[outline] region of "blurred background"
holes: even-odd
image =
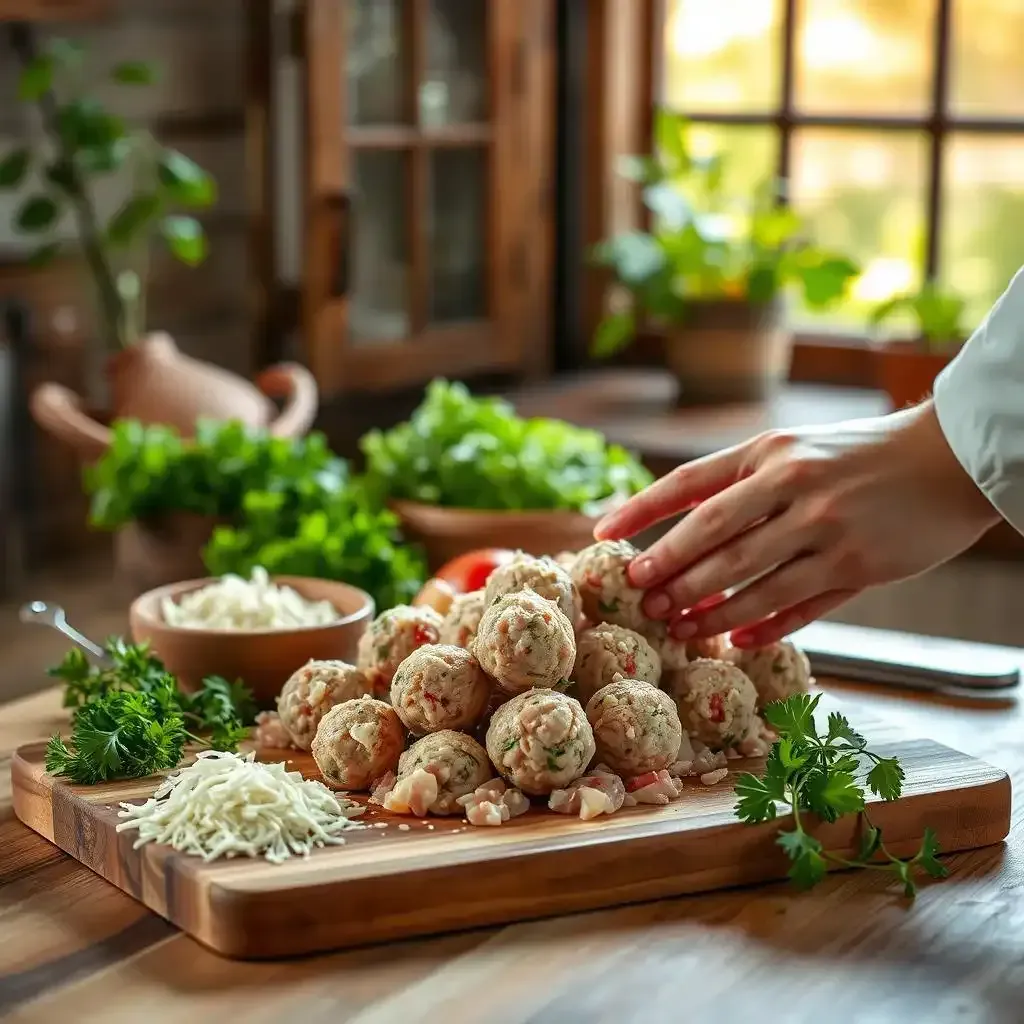
[[[39,659],[9,613],[27,596],[57,599],[98,636],[123,627],[125,586],[116,530],[92,527],[82,469],[104,451],[106,424],[119,417],[193,416],[197,402],[226,419],[247,402],[232,386],[280,362],[299,363],[316,389],[315,426],[358,469],[365,432],[405,421],[434,377],[466,381],[476,393],[505,395],[520,414],[552,416],[595,429],[634,452],[656,473],[769,428],[873,414],[919,399],[1024,261],[1024,4],[1016,0],[217,0],[0,0],[0,300],[5,310],[0,366],[4,610],[0,640],[17,658]],[[969,554],[923,578],[866,595],[835,615],[843,621],[1013,644],[1022,638],[1014,598],[1024,577],[1018,537],[999,528]],[[134,346],[131,358],[163,383],[158,402],[149,391],[126,402],[110,357]],[[185,377],[164,372],[137,342],[164,330],[181,353],[201,361]],[[102,299],[105,278],[124,317],[112,321]],[[771,268],[770,292],[755,295],[756,268]],[[90,256],[90,240],[110,257],[107,277]],[[708,308],[711,318],[698,330],[689,311]]]

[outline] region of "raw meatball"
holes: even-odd
[[[502,596],[484,612],[472,650],[483,668],[507,693],[516,694],[534,687],[553,687],[568,679],[576,654],[575,636],[570,622],[554,603],[528,590]]]
[[[414,742],[401,756],[398,763],[396,790],[402,785],[403,781],[418,772],[426,772],[436,779],[438,792],[427,808],[429,812],[438,815],[460,814],[462,809],[458,802],[459,797],[472,793],[490,779],[493,774],[486,752],[478,742],[466,734],[451,730],[443,730],[428,735]]]
[[[581,632],[577,638],[577,651],[572,677],[576,685],[578,699],[585,704],[597,690],[621,678],[645,681],[657,686],[661,673],[661,658],[644,637],[632,630],[614,624],[604,623]]]
[[[399,666],[392,680],[390,695],[392,705],[407,728],[415,735],[420,736],[445,729],[463,729],[472,727],[483,715],[489,703],[493,683],[472,654],[458,646],[429,644],[415,650]]]
[[[647,620],[643,627],[638,630],[658,653],[661,660],[662,673],[682,670],[692,660],[690,652],[692,642],[688,641],[677,640],[668,633],[667,625],[664,621]]]
[[[550,557],[535,557],[519,551],[512,560],[495,568],[488,578],[485,590],[485,607],[490,607],[499,597],[529,589],[539,596],[556,603],[571,624],[575,624],[581,614],[581,601],[579,593],[568,572]]]
[[[583,612],[590,621],[596,623],[607,622],[617,624],[644,633],[650,622],[641,607],[645,592],[630,585],[626,574],[629,564],[638,554],[637,549],[627,541],[600,541],[580,551],[572,568],[572,578],[581,595]]]
[[[514,697],[495,711],[486,735],[487,752],[498,771],[509,783],[527,794],[546,795],[555,789],[564,788],[585,771],[596,751],[593,732],[578,701],[552,689],[534,689]]]
[[[281,722],[280,717],[276,711],[262,711],[256,716],[255,725],[254,742],[257,748],[272,749],[289,749],[294,748],[294,742],[287,730]]]
[[[649,683],[630,679],[623,679],[605,686],[593,695],[586,706],[586,716],[593,729],[599,757],[616,773],[627,778],[666,768],[677,761],[681,743],[682,729],[675,703],[669,695]]]
[[[442,622],[439,633],[439,643],[456,645],[467,649],[478,630],[480,620],[486,607],[483,589],[456,596]]]
[[[761,648],[746,650],[730,648],[726,656],[728,660],[742,670],[751,681],[756,689],[758,707],[762,708],[767,704],[808,690],[813,681],[808,660],[805,654],[790,641],[780,641]]]
[[[287,731],[298,749],[309,751],[321,719],[333,706],[372,692],[372,685],[360,670],[345,662],[334,660],[311,660],[288,679],[276,701],[281,723]]]
[[[729,645],[724,634],[705,638],[696,638],[685,641],[686,650],[689,660],[695,660],[699,658],[709,658],[724,661]]]
[[[578,552],[565,550],[558,553],[554,556],[554,561],[571,575],[571,569],[577,557]]]
[[[411,652],[422,645],[438,643],[442,617],[429,606],[413,606],[399,605],[378,615],[369,626],[360,639],[357,652],[357,666],[365,673],[373,688],[373,693],[379,698],[387,700],[392,679],[397,668]]]
[[[681,722],[689,734],[714,750],[723,750],[739,744],[760,725],[755,709],[757,693],[750,679],[737,667],[727,662],[710,659],[697,659],[682,670],[664,677],[665,687],[675,700]]]
[[[347,790],[369,789],[374,781],[397,767],[405,745],[406,731],[394,709],[387,703],[368,695],[336,705],[323,716],[312,743],[313,757],[326,782],[336,788]]]

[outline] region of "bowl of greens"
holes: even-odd
[[[366,482],[399,516],[404,534],[423,545],[431,569],[466,551],[490,547],[517,548],[536,554],[575,550],[592,542],[594,525],[601,515],[647,485],[653,477],[629,451],[608,442],[601,433],[558,420],[519,417],[511,405],[500,398],[475,396],[462,384],[438,379],[428,385],[424,399],[409,420],[386,431],[373,430],[362,438],[361,447],[366,460]]]

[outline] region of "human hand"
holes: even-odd
[[[600,521],[594,533],[598,539],[625,539],[679,512],[693,510],[633,562],[628,573],[634,586],[648,590],[643,606],[650,617],[669,621],[670,633],[681,640],[732,631],[732,642],[741,647],[763,646],[797,630],[868,587],[916,575],[961,553],[999,519],[999,515],[950,451],[930,401],[915,408],[887,416],[795,431],[772,431],[737,446],[677,468]]]

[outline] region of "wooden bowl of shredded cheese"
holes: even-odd
[[[271,577],[257,568],[249,580],[235,576],[190,580],[160,587],[143,594],[132,603],[129,614],[131,635],[136,643],[146,642],[187,691],[197,688],[205,676],[214,675],[243,680],[262,707],[271,707],[289,675],[311,659],[355,661],[357,642],[374,614],[374,602],[366,592],[342,582],[290,576]]]

